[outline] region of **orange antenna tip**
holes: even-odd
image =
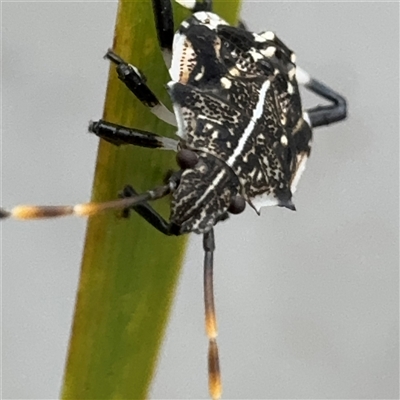
[[[217,343],[213,338],[209,342],[208,360],[209,382],[209,389],[210,395],[213,400],[220,399],[222,395],[222,388],[221,375],[219,363],[219,359]]]
[[[16,219],[25,220],[34,219],[51,218],[69,215],[73,214],[73,208],[70,206],[35,206],[23,205],[14,207],[9,214]]]

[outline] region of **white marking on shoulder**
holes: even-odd
[[[294,53],[292,53],[290,57],[291,62],[294,63],[296,62],[296,54]]]
[[[289,94],[293,94],[294,93],[294,89],[293,85],[289,82],[287,84],[287,90]]]
[[[286,147],[288,144],[288,139],[286,135],[282,135],[280,139],[280,141],[282,145],[282,146]]]
[[[254,33],[253,34],[253,35],[255,42],[263,43],[267,40],[266,39],[258,34]]]
[[[264,56],[269,58],[273,56],[274,56],[274,55],[276,51],[276,47],[272,46],[268,46],[270,47],[267,47],[267,49],[259,51],[264,55]]]
[[[298,84],[303,85],[305,85],[310,82],[311,78],[309,74],[304,70],[298,66],[297,65],[296,72],[296,77]]]
[[[213,13],[209,12],[201,11],[202,12],[197,12],[192,16],[195,18],[201,23],[207,26],[210,30],[214,30],[220,25],[229,25],[228,23],[217,15]]]
[[[267,31],[260,34],[260,36],[266,40],[271,41],[275,39],[275,34],[271,31]]]
[[[196,0],[177,0],[175,1],[184,7],[190,10],[193,10],[195,8],[196,4]]]
[[[232,166],[236,159],[241,153],[248,139],[253,131],[256,124],[258,120],[263,114],[266,94],[270,86],[270,81],[266,80],[262,85],[257,103],[252,115],[250,122],[244,131],[241,137],[237,146],[232,154],[227,161],[227,165]]]

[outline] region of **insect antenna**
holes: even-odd
[[[0,219],[12,218],[22,220],[53,218],[72,215],[77,216],[86,217],[94,215],[106,210],[115,209],[127,209],[135,205],[149,201],[159,199],[165,196],[175,189],[176,185],[175,181],[171,180],[168,184],[154,188],[154,189],[132,197],[128,197],[104,202],[90,202],[73,205],[57,206],[46,206],[20,205],[13,208],[10,211],[0,208]]]
[[[214,300],[213,277],[213,255],[215,248],[214,232],[212,228],[209,232],[204,233],[203,240],[203,247],[205,252],[204,261],[204,292],[205,314],[205,320],[206,332],[209,339],[208,360],[208,370],[209,390],[212,400],[221,399],[222,389],[221,376],[219,362],[218,346],[216,341],[217,333],[218,335]]]

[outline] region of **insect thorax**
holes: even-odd
[[[310,151],[311,129],[302,116],[302,106],[296,77],[295,55],[271,32],[256,34],[231,26],[214,14],[200,11],[182,23],[174,38],[173,58],[170,72],[172,80],[168,85],[178,123],[178,134],[184,141],[186,147],[215,157],[224,163],[224,171],[232,170],[240,183],[239,192],[258,212],[262,206],[273,205],[292,207],[291,198]]]

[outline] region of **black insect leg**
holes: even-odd
[[[347,115],[347,106],[346,101],[343,97],[321,82],[312,78],[309,83],[305,85],[306,88],[318,95],[332,102],[333,104],[325,106],[319,106],[309,109],[306,111],[310,120],[312,127],[324,126],[345,119]]]
[[[303,117],[310,123],[311,127],[315,127],[327,125],[345,119],[347,115],[347,106],[346,99],[336,92],[318,80],[312,78],[304,71],[301,68],[297,67],[296,77],[299,84],[303,84],[307,89],[319,96],[331,102],[332,104],[324,106],[319,106],[306,110]]]
[[[130,209],[135,211],[155,228],[162,233],[166,235],[173,235],[171,225],[147,203],[143,203],[141,204],[124,210],[124,216],[128,218]],[[138,194],[135,189],[131,185],[127,185],[120,194],[120,198],[125,198],[136,197]]]
[[[149,205],[148,202],[135,203],[133,207],[128,207],[123,210],[123,216],[128,218],[131,210],[135,211],[155,228],[162,233],[166,235],[180,235],[179,227],[174,224],[168,222]],[[178,171],[172,173],[168,180],[169,193],[173,192],[178,185],[181,177],[182,171]],[[138,194],[132,186],[128,185],[120,192],[119,197],[125,199],[133,198],[137,198]],[[150,190],[149,193],[153,193]]]
[[[104,56],[118,66],[116,68],[119,78],[136,97],[146,106],[150,108],[151,112],[157,116],[160,119],[168,123],[168,124],[176,126],[176,122],[175,115],[164,106],[157,98],[147,85],[145,76],[135,67],[133,65],[129,64],[110,49]]]
[[[166,65],[169,69],[171,65],[172,55],[172,49],[174,34],[174,25],[173,12],[172,7],[171,0],[152,0],[154,16],[158,40],[163,56]]]
[[[218,346],[216,341],[217,333],[217,327],[214,300],[213,277],[213,255],[215,248],[215,242],[213,229],[205,233],[203,237],[203,247],[205,252],[204,263],[204,291],[205,313],[205,322],[207,335],[209,339],[208,362],[209,391],[212,399],[218,399],[221,397],[222,389],[221,376],[219,362]]]
[[[134,129],[111,123],[103,120],[89,122],[89,132],[93,133],[105,140],[113,144],[118,145],[130,144],[142,147],[153,148],[158,148],[177,151],[178,142],[176,140],[165,137],[159,136],[153,133],[141,130]]]
[[[156,28],[158,40],[167,69],[171,67],[173,41],[175,32],[174,29],[174,21],[171,0],[152,0],[153,9]],[[177,0],[178,3],[194,12],[201,11],[212,11],[213,0]]]
[[[179,235],[179,230],[175,225],[169,224],[148,205],[148,201],[156,200],[164,197],[174,191],[179,183],[181,171],[173,173],[165,185],[156,187],[146,192],[139,194],[131,188],[126,189],[125,193],[123,192],[119,199],[101,202],[96,202],[82,203],[73,205],[55,206],[42,206],[26,205],[16,206],[9,210],[0,208],[0,219],[5,219],[9,218],[23,220],[52,218],[66,216],[72,216],[89,217],[108,210],[122,210],[126,214],[126,210],[133,209],[141,215],[155,227],[163,233],[170,235],[173,234]]]

